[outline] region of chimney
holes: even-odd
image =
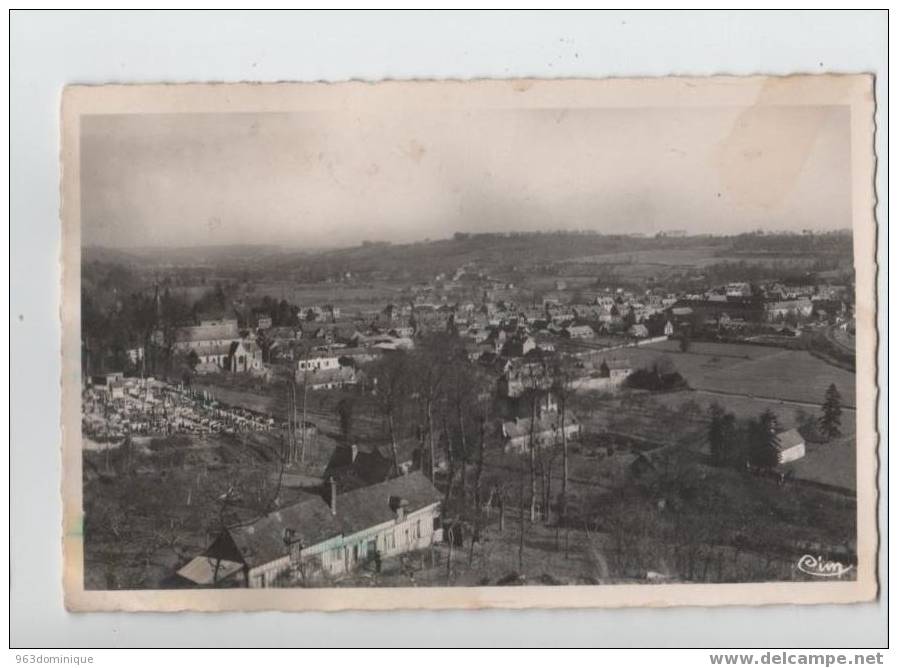
[[[388,501],[389,506],[394,513],[396,521],[402,521],[405,516],[405,511],[408,504],[407,500],[397,496],[390,496]]]
[[[336,482],[332,476],[329,478],[330,494],[330,508],[332,515],[336,515],[337,488]]]

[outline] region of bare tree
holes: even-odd
[[[398,450],[398,440],[403,406],[410,394],[411,388],[410,376],[412,369],[408,355],[400,350],[388,354],[373,363],[369,368],[369,372],[375,384],[374,394],[378,405],[387,422],[388,436],[390,440],[394,471],[395,474],[399,469]]]
[[[522,465],[519,480],[518,508],[519,520],[519,535],[518,558],[518,563],[519,571],[523,571],[524,549],[525,540],[524,537],[525,528],[524,515],[524,468]],[[531,502],[531,522],[532,520],[533,507]],[[531,468],[531,478],[533,477]]]
[[[566,506],[568,494],[569,468],[569,456],[566,424],[568,403],[573,393],[576,374],[574,363],[568,356],[560,355],[554,358],[550,369],[552,377],[551,387],[559,403],[561,441],[562,449],[562,485],[559,502],[559,522],[564,523],[566,515]]]
[[[468,507],[468,470],[472,457],[473,443],[477,443],[475,459],[475,488],[479,486],[479,476],[482,472],[486,432],[486,423],[490,409],[491,381],[479,366],[473,365],[465,359],[459,350],[457,363],[451,366],[446,376],[445,389],[445,400],[449,402],[457,438],[453,440],[457,456],[455,460],[460,472],[461,502],[463,511]],[[476,490],[474,507],[479,509],[479,490]]]
[[[435,414],[437,407],[444,395],[444,385],[448,371],[458,361],[456,357],[458,342],[457,338],[445,332],[433,332],[422,336],[412,356],[414,389],[423,410],[429,447],[429,477],[433,482],[435,475],[436,447],[437,435],[435,425]]]
[[[548,398],[546,393],[547,383],[547,376],[545,364],[529,364],[522,377],[526,395],[529,400],[529,413],[528,456],[530,479],[530,522],[536,522],[537,511],[536,450],[540,444],[537,439],[536,428],[541,412],[540,402],[544,395]]]
[[[475,470],[473,488],[474,503],[478,518],[483,505],[481,489],[487,433],[487,414],[484,409],[477,417],[479,426],[475,464]]]

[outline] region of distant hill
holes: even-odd
[[[272,273],[297,280],[319,280],[347,273],[362,276],[374,273],[416,279],[430,278],[439,273],[450,273],[464,265],[479,267],[496,273],[521,272],[568,260],[615,254],[702,248],[711,255],[730,260],[736,259],[743,253],[780,253],[785,256],[806,255],[813,257],[841,255],[851,258],[851,236],[848,232],[811,235],[785,234],[747,234],[732,236],[637,236],[566,232],[478,234],[457,234],[452,238],[401,244],[367,242],[359,246],[329,250],[298,249],[274,245],[243,245],[170,248],[130,248],[126,250],[103,248],[84,248],[84,262],[95,260],[148,266],[213,267],[220,272],[238,271],[255,275]]]
[[[81,248],[81,257],[82,263],[88,263],[97,262],[111,264],[141,264],[147,260],[133,252],[120,249],[94,246],[90,246]]]
[[[261,260],[265,261],[272,260],[286,253],[293,255],[299,253],[294,249],[288,249],[275,245],[211,245],[207,246],[175,247],[140,247],[123,249],[93,246],[82,248],[82,262],[134,263],[151,266],[173,265],[178,266],[215,266],[224,263],[235,263],[242,264]]]
[[[360,274],[383,272],[390,274],[405,273],[412,277],[431,276],[437,273],[450,273],[464,265],[488,268],[497,271],[520,270],[536,265],[543,265],[578,257],[630,250],[682,247],[690,243],[688,238],[664,239],[568,233],[528,233],[511,235],[497,234],[482,234],[460,235],[452,239],[430,240],[405,244],[370,244],[314,254],[306,254],[301,257],[286,253],[270,260],[279,268],[287,272],[301,264],[307,268],[312,266],[327,273],[351,272]],[[728,242],[720,238],[721,245],[726,246]],[[708,238],[703,238],[702,244],[708,245]]]

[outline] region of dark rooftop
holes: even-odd
[[[286,555],[285,530],[293,530],[292,541],[299,541],[307,545],[314,545],[340,533],[337,519],[331,514],[329,506],[319,497],[312,497],[295,504],[271,513],[249,524],[231,528],[229,531],[245,562],[252,566],[264,564]]]
[[[292,541],[311,546],[340,534],[349,535],[392,520],[395,516],[390,504],[391,498],[403,499],[406,512],[410,513],[440,501],[443,496],[420,471],[406,475],[337,495],[337,514],[332,516],[329,505],[321,497],[313,497],[271,513],[251,523],[230,528],[229,532],[244,561],[252,567],[264,564],[287,555],[288,547],[285,538],[288,531],[292,532]]]

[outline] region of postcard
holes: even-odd
[[[877,367],[873,83],[868,75],[821,76],[67,86],[61,116],[64,585],[69,610],[290,610],[597,607],[859,602],[877,597]]]

